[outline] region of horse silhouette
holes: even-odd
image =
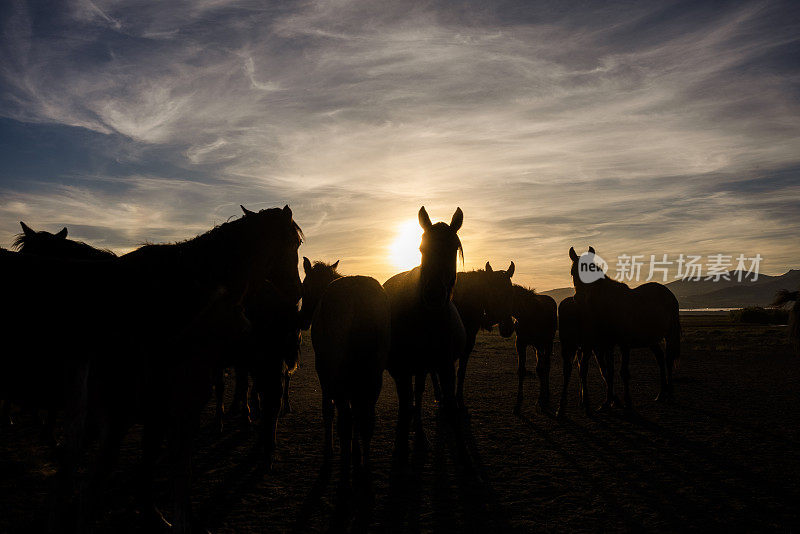
[[[673,367],[680,355],[680,340],[681,332],[678,301],[672,292],[664,285],[654,282],[647,283],[632,289],[625,284],[611,279],[605,275],[595,282],[584,282],[580,277],[579,257],[571,247],[568,255],[572,261],[571,273],[576,292],[575,299],[578,304],[589,341],[596,353],[606,385],[607,394],[603,409],[620,404],[614,393],[614,347],[619,345],[622,355],[620,372],[623,382],[625,408],[631,409],[629,360],[631,348],[650,348],[656,357],[660,374],[660,392],[655,400],[664,401],[673,395],[672,376]],[[661,340],[666,340],[666,351],[661,348]],[[589,246],[589,253],[594,255],[594,249]]]
[[[223,351],[223,366],[235,368],[235,389],[229,415],[240,415],[247,426],[252,422],[251,415],[256,412],[260,415],[259,445],[263,450],[267,467],[271,466],[275,449],[278,417],[288,403],[289,379],[297,368],[300,345],[299,317],[296,301],[284,295],[268,280],[262,280],[257,288],[248,292],[243,305],[244,313],[250,324],[250,328],[242,337]],[[215,372],[215,389],[216,404],[215,427],[221,432],[223,427],[224,368],[220,366]],[[253,380],[252,392],[249,381],[251,376]]]
[[[389,298],[391,313],[391,346],[387,367],[396,384],[398,399],[398,419],[395,449],[396,457],[402,461],[407,460],[409,428],[412,410],[412,377],[416,378],[414,409],[417,441],[426,443],[421,417],[421,402],[426,374],[438,373],[443,392],[443,404],[453,414],[455,407],[454,388],[455,382],[453,362],[463,353],[465,345],[464,327],[457,310],[452,302],[452,294],[456,279],[457,254],[464,251],[457,233],[463,222],[463,213],[459,207],[455,212],[449,225],[443,222],[433,224],[423,206],[418,213],[419,222],[424,231],[420,247],[421,264],[413,269],[395,275],[385,282],[383,286]]]
[[[45,231],[35,231],[20,220],[22,232],[16,235],[11,246],[20,253],[36,255],[48,258],[83,260],[106,260],[117,257],[112,251],[97,249],[83,242],[68,239],[68,230],[65,226],[55,234]],[[34,387],[17,393],[24,395],[24,399],[18,399],[34,410],[45,409],[47,414],[41,434],[42,438],[55,444],[54,427],[54,422],[55,413],[62,401],[61,389],[58,384],[59,374],[48,373],[53,369],[44,369],[41,375],[42,380],[38,387]],[[4,422],[11,423],[8,401],[3,401],[2,416]],[[3,391],[7,391],[8,387],[0,386]],[[8,380],[13,380],[14,376],[8,376]]]
[[[580,402],[579,406],[583,408],[588,417],[591,413],[591,407],[589,401],[587,384],[589,360],[594,353],[586,338],[585,327],[582,322],[581,311],[574,297],[567,297],[558,304],[558,326],[562,360],[563,382],[559,406],[555,415],[559,417],[564,416],[568,403],[567,394],[573,366],[573,361],[577,360],[580,380]]]
[[[518,356],[518,381],[517,396],[514,413],[519,415],[523,401],[523,387],[524,379],[527,374],[526,368],[527,346],[533,347],[537,358],[536,369],[540,384],[538,403],[543,410],[549,410],[549,378],[554,336],[558,325],[557,313],[555,301],[549,296],[536,294],[534,290],[526,288],[520,285],[513,284],[513,315],[516,320],[515,328],[516,334],[515,346]]]
[[[136,412],[144,419],[142,483],[146,517],[159,520],[148,489],[161,440],[168,433],[175,485],[175,508],[172,520],[179,531],[189,527],[189,476],[192,438],[201,411],[210,396],[212,370],[219,353],[210,347],[236,322],[218,318],[242,316],[236,311],[249,289],[267,277],[285,293],[299,295],[300,283],[297,267],[297,251],[302,235],[288,207],[245,213],[244,217],[221,225],[191,240],[170,245],[147,245],[121,257],[104,261],[82,261],[47,258],[32,254],[0,254],[5,297],[0,308],[0,327],[3,333],[25,341],[33,369],[63,369],[63,389],[67,392],[64,449],[58,478],[59,492],[67,493],[81,445],[87,413],[100,409],[113,424],[105,425],[103,440],[113,445],[102,449],[112,452]],[[0,355],[3,372],[15,365],[12,350]],[[38,374],[34,372],[17,382],[23,387]],[[111,346],[117,350],[112,358],[107,355]]]
[[[375,406],[382,387],[383,372],[387,363],[390,344],[390,313],[388,297],[380,284],[374,278],[363,276],[342,276],[336,271],[339,261],[331,265],[319,261],[313,264],[304,256],[303,263],[305,273],[301,312],[302,326],[311,328],[311,339],[315,354],[315,365],[322,393],[322,408],[324,432],[323,450],[326,463],[333,456],[332,435],[334,407],[338,415],[337,425],[341,460],[340,487],[349,487],[351,466],[365,474],[369,472],[370,444],[375,426]]]
[[[795,302],[789,312],[789,337],[797,354],[800,355],[800,290],[796,291],[791,291],[784,289],[777,292],[773,306],[783,307],[791,302]]]
[[[240,375],[249,371],[253,378],[253,387],[258,403],[261,422],[260,440],[263,447],[267,465],[271,464],[276,445],[276,435],[278,418],[284,404],[288,402],[289,379],[297,368],[300,346],[299,315],[295,296],[285,296],[271,281],[264,281],[257,290],[249,294],[245,299],[245,313],[252,325],[243,368],[237,369],[237,382]],[[235,395],[235,400],[246,401],[247,391],[239,382]],[[243,410],[248,409],[245,401]]]
[[[514,329],[512,314],[512,297],[511,279],[515,269],[513,261],[507,271],[494,271],[487,260],[484,270],[479,270],[457,273],[456,282],[453,293],[453,302],[458,312],[464,327],[466,339],[464,351],[458,358],[459,363],[457,377],[456,401],[459,407],[464,407],[463,391],[468,359],[474,347],[478,331],[482,328],[489,332],[494,325],[499,325],[500,334],[504,337],[510,337]],[[438,376],[432,375],[436,399],[441,400],[441,394]]]

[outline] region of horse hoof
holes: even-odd
[[[558,419],[562,419],[565,417],[566,407],[566,406],[560,404],[558,408],[555,413],[556,418]]]

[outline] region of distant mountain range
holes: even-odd
[[[753,276],[743,276],[740,282],[738,271],[730,271],[730,280],[720,280],[716,282],[702,279],[697,281],[683,280],[677,280],[666,284],[678,299],[681,308],[734,308],[750,306],[767,306],[774,300],[776,292],[781,289],[795,290],[800,287],[800,270],[794,269],[778,276],[759,274],[756,280],[752,280]],[[541,292],[552,297],[558,302],[574,294],[574,288],[567,287]]]

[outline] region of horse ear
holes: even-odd
[[[65,227],[57,233],[55,235],[57,238],[66,239],[66,238],[68,234],[68,229]]]
[[[511,261],[509,269],[506,272],[507,276],[510,278],[512,278],[515,271],[515,265],[513,261]]]
[[[283,209],[283,213],[287,218],[287,219],[291,220],[292,216],[293,216],[291,208],[286,204]]]
[[[595,251],[593,247],[589,245],[588,250],[591,254],[595,254]]]
[[[242,210],[245,216],[254,214],[255,212],[249,210],[242,205],[240,205],[240,207]]]
[[[336,270],[339,264],[340,260],[337,260],[335,263],[331,264],[331,268],[334,270]]]
[[[20,224],[22,228],[23,232],[26,236],[31,236],[35,234],[35,231],[34,231],[24,223],[25,222],[20,221]]]
[[[303,259],[303,266],[305,274],[308,275],[312,269],[312,267],[311,263],[308,258],[304,256]]]
[[[418,215],[419,223],[423,230],[428,231],[432,226],[431,221],[423,205],[419,211]]]
[[[487,261],[485,265],[485,271],[490,273],[493,271],[489,261]]]
[[[570,258],[573,262],[578,260],[578,256],[575,251],[573,246],[569,250],[569,256]]]
[[[463,221],[463,213],[459,206],[455,212],[453,216],[451,221],[450,226],[454,231],[458,231],[462,225]]]

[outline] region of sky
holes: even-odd
[[[614,267],[617,255],[762,255],[761,272],[779,274],[796,267],[800,212],[800,5],[795,2],[397,2],[393,1],[249,2],[219,0],[26,2],[7,0],[0,4],[0,246],[8,247],[22,220],[34,228],[55,231],[67,225],[71,237],[123,253],[145,243],[187,239],[240,214],[240,203],[253,210],[289,204],[307,239],[299,252],[313,260],[340,261],[342,273],[371,275],[382,281],[416,261],[414,226],[420,206],[425,206],[433,221],[449,221],[457,206],[463,210],[464,269],[516,265],[515,281],[543,290],[570,285],[568,247],[584,250],[590,244]]]

